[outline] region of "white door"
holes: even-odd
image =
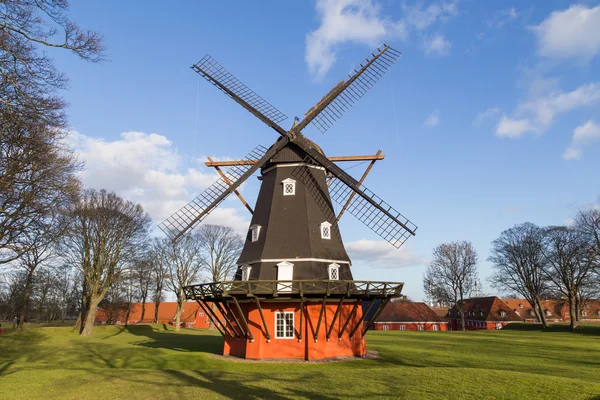
[[[277,281],[291,281],[293,278],[293,264],[292,264],[285,261],[277,264]],[[282,283],[278,283],[277,288],[278,292],[292,292],[292,282],[284,282]]]

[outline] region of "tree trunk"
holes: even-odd
[[[543,328],[547,328],[548,326],[545,314],[542,305],[541,300],[539,296],[535,296],[534,300],[533,298],[535,304],[531,305],[533,306],[538,318],[538,321],[542,323]]]
[[[131,303],[128,303],[126,315],[125,322],[125,326],[127,327],[129,323],[129,319],[131,310]]]
[[[181,315],[183,307],[183,302],[186,300],[182,299],[182,297],[180,293],[177,297],[177,307],[176,316],[175,331],[180,331]]]
[[[27,275],[23,302],[20,312],[20,318],[18,326],[18,330],[22,330],[26,313],[28,308],[30,296],[31,296],[31,287],[33,276],[33,271],[28,271]]]
[[[159,309],[160,303],[161,303],[159,298],[157,298],[157,300],[155,303],[154,321],[155,324],[158,324],[159,322],[158,316],[159,314]]]
[[[87,337],[91,336],[96,317],[96,309],[103,296],[90,296],[89,307],[85,321],[85,323],[80,334],[82,336],[87,336]]]
[[[576,315],[578,311],[576,305],[576,301],[575,296],[571,293],[569,293],[569,306],[571,318],[570,319],[570,330],[575,331],[578,326],[578,319]]]
[[[144,322],[145,314],[145,308],[146,300],[145,296],[142,300],[142,305],[141,316],[141,320],[142,324]]]
[[[460,310],[457,306],[457,309],[460,313],[461,326],[461,330],[464,331],[466,330],[465,324],[465,320],[464,309],[462,306]]]

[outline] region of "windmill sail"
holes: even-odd
[[[158,226],[170,239],[175,241],[183,234],[196,226],[233,191],[232,185],[239,183],[240,178],[258,163],[251,163],[249,162],[261,159],[266,155],[268,149],[260,145],[256,147],[234,166],[228,169],[224,174],[226,178],[221,177],[202,193],[178,211],[173,214]]]
[[[309,123],[312,123],[321,133],[325,133],[333,124],[376,84],[387,71],[400,57],[402,53],[392,48],[384,43],[378,48],[348,75],[350,79],[338,83],[323,99],[307,112],[305,119],[299,125],[298,131],[302,129]]]

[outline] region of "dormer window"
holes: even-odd
[[[329,280],[339,280],[339,265],[335,263],[328,265],[328,272]]]
[[[587,312],[586,311],[582,311],[581,314],[583,317],[587,317]]]
[[[550,310],[547,310],[546,313],[547,316],[551,316],[552,314]]]
[[[523,308],[525,306],[523,304],[519,304],[519,308]]]
[[[295,195],[295,192],[296,180],[289,178],[286,179],[282,181],[283,191],[283,195],[286,196],[291,196]]]
[[[506,316],[506,312],[503,310],[500,311],[500,316],[503,317],[505,317]]]
[[[535,311],[533,310],[531,310],[530,313],[531,316],[535,316]]]
[[[331,228],[332,224],[326,221],[320,224],[321,236],[322,239],[331,239]]]
[[[481,318],[482,317],[484,316],[484,312],[482,310],[480,313]]]
[[[518,315],[520,316],[520,311],[516,309],[513,311]]]
[[[255,224],[250,227],[251,233],[251,241],[254,242],[258,241],[261,228],[261,226],[256,224]]]
[[[242,281],[248,281],[250,276],[250,272],[252,268],[251,266],[245,265],[241,268],[242,273],[241,278]]]

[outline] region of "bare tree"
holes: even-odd
[[[147,251],[143,253],[142,257],[134,262],[131,269],[132,280],[137,292],[137,297],[141,302],[141,320],[143,321],[145,318],[146,304],[150,294],[151,287],[153,283],[153,261],[151,258],[151,252]]]
[[[580,211],[576,218],[575,228],[588,238],[590,242],[595,248],[596,256],[600,258],[600,209],[594,208],[588,210]]]
[[[52,61],[42,49],[52,47],[72,52],[82,59],[94,62],[102,59],[104,50],[100,36],[95,32],[83,30],[67,18],[68,3],[63,0],[2,0],[0,4],[0,263],[6,263],[16,259],[27,249],[13,246],[35,221],[45,217],[65,193],[70,193],[74,184],[73,174],[79,167],[64,144],[66,120],[64,112],[66,103],[56,94],[66,87],[67,80],[54,66]],[[53,42],[54,38],[62,38],[62,42]]]
[[[88,189],[83,194],[70,213],[71,222],[64,244],[64,251],[72,262],[80,268],[86,285],[85,296],[87,297],[85,307],[85,317],[81,336],[90,336],[95,320],[96,308],[110,286],[119,280],[123,272],[139,255],[139,251],[147,240],[148,232],[151,220],[140,205],[124,200],[113,193]]]
[[[236,263],[243,246],[243,238],[231,228],[226,226],[214,225],[202,225],[198,230],[198,232],[202,254],[202,269],[207,271],[213,282],[218,282],[227,280],[233,277],[236,269]]]
[[[570,326],[573,331],[578,326],[579,314],[581,308],[579,295],[582,288],[587,285],[592,276],[594,265],[591,255],[590,241],[576,229],[561,226],[547,228],[544,237],[543,253],[547,263],[545,271],[546,276],[556,290],[569,300]]]
[[[451,304],[455,304],[459,313],[461,318],[461,328],[465,331],[464,310],[464,301],[465,297],[470,296],[475,287],[478,278],[477,269],[478,256],[474,248],[470,242],[464,241],[445,243],[435,248],[433,252],[433,257],[424,278],[424,289],[430,298],[436,299],[441,302]]]
[[[193,283],[198,279],[203,263],[201,255],[201,239],[198,232],[183,236],[176,244],[165,239],[161,242],[160,253],[163,265],[167,265],[166,272],[166,282],[169,288],[175,293],[177,302],[177,307],[175,327],[176,331],[180,330],[181,315],[186,299],[183,288]]]
[[[531,305],[538,319],[544,327],[548,327],[542,303],[542,296],[548,289],[545,273],[546,260],[543,253],[543,242],[544,234],[543,229],[531,223],[522,223],[501,233],[500,237],[492,242],[491,256],[487,259],[493,263],[494,274],[490,279],[491,285],[500,290],[518,294],[527,300]]]

